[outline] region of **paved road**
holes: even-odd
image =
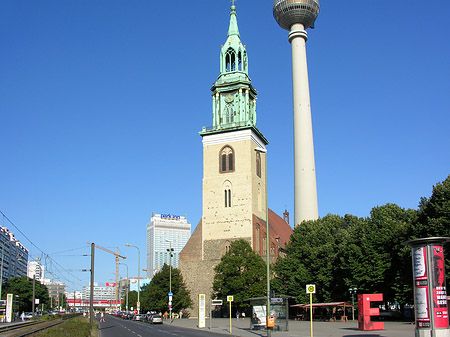
[[[211,330],[208,329],[209,325],[209,319],[207,319],[206,325],[207,329],[197,329],[197,319],[179,319],[172,322],[165,321],[163,325],[152,325],[145,323],[129,321],[107,315],[105,323],[100,323],[99,337],[144,337],[148,336],[175,337],[188,337],[217,336],[263,337],[267,336],[265,330],[249,330],[250,323],[248,318],[241,320],[232,319],[232,333],[229,332],[229,319],[213,319],[211,326]],[[396,322],[385,322],[385,329],[378,331],[361,331],[357,329],[357,321],[343,322],[314,322],[314,337],[414,337],[414,326],[408,323]],[[310,337],[310,322],[304,321],[289,321],[289,331],[272,333],[272,337]]]
[[[106,314],[105,322],[99,322],[99,337],[148,337],[146,336],[154,337],[205,337],[209,336],[214,337],[219,336],[223,337],[224,335],[207,331],[201,331],[169,324],[155,325],[141,322],[137,322],[126,320],[112,316]]]

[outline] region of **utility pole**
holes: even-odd
[[[94,312],[93,307],[94,279],[94,260],[95,248],[95,244],[93,243],[91,243],[91,272],[90,291],[90,326],[92,330],[93,324],[93,320]]]
[[[32,316],[34,319],[35,315],[35,274],[33,275],[33,279],[32,296],[32,313],[33,311]]]

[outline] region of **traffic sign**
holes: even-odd
[[[211,304],[214,305],[223,305],[223,301],[219,299],[213,299],[212,301],[211,299]]]
[[[315,294],[316,292],[316,285],[314,284],[310,284],[306,285],[306,293],[309,294]]]
[[[169,296],[173,296],[173,292],[169,292],[168,295]]]
[[[233,297],[234,296],[231,295],[227,296],[227,300],[228,302],[232,302],[233,301]]]

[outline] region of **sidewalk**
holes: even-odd
[[[384,326],[384,330],[362,331],[358,330],[357,325],[357,320],[348,322],[313,322],[313,336],[316,337],[402,337],[414,337],[414,332],[415,326],[406,322],[385,322]],[[250,337],[267,336],[266,330],[250,330],[250,322],[249,318],[241,319],[237,322],[236,318],[232,318],[232,332],[230,335],[229,328],[230,321],[226,318],[213,318],[210,332],[222,333],[231,336]],[[272,337],[310,337],[310,321],[289,321],[289,331],[282,332],[272,331]],[[171,322],[164,320],[164,324],[186,328],[197,329],[198,319],[176,319]],[[203,330],[209,331],[210,322],[207,318],[206,326]]]

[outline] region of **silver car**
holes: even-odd
[[[143,321],[144,315],[140,314],[136,314],[135,316],[134,314],[133,320],[138,321]]]
[[[150,319],[150,323],[153,324],[162,324],[163,322],[162,316],[160,315],[152,315]]]

